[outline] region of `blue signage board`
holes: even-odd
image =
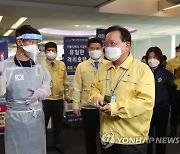
[[[3,54],[5,59],[9,58],[8,57],[8,40],[6,39],[0,39],[0,54]]]
[[[89,41],[88,37],[64,37],[64,63],[66,64],[67,70],[68,75],[74,75],[75,73],[76,68],[78,64],[78,63],[83,62],[83,61],[88,59],[89,57],[88,50],[87,52],[88,39]]]
[[[96,37],[100,38],[102,41],[103,43],[105,40],[105,33],[106,29],[96,29]]]

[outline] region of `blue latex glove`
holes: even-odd
[[[4,57],[2,53],[0,56],[0,74],[2,74],[4,70]]]
[[[28,105],[37,101],[37,99],[38,101],[41,96],[42,96],[42,92],[41,92],[38,90],[29,89],[34,92],[33,93],[33,94],[30,98],[29,96],[27,100],[26,101],[27,106]]]

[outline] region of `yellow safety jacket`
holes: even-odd
[[[91,90],[91,85],[94,79],[95,75],[97,71],[92,62],[91,58],[89,58],[89,59],[79,64],[78,65],[76,69],[76,70],[73,82],[73,97],[72,95],[73,103],[73,109],[79,109],[81,105],[83,108],[83,105],[88,103],[88,99],[90,88]],[[100,67],[110,61],[108,61],[104,59],[102,59],[99,66]]]
[[[166,68],[167,69],[171,72],[173,73],[175,81],[175,83],[177,86],[177,90],[180,90],[180,57],[176,57],[174,58],[173,58],[167,61]]]
[[[91,100],[95,97],[99,97],[103,99],[105,95],[110,95],[111,91],[115,86],[119,77],[122,72],[126,71],[124,75],[117,86],[114,92],[116,96],[116,101],[109,103],[111,110],[111,116],[101,111],[100,122],[101,126],[100,127],[100,136],[103,141],[108,142],[119,144],[140,144],[145,142],[148,138],[148,134],[150,126],[150,122],[152,117],[153,110],[155,98],[155,86],[153,73],[147,65],[133,58],[131,53],[126,60],[120,65],[120,67],[116,69],[112,62],[105,65],[100,68],[97,73],[91,89],[89,99]]]
[[[65,62],[55,60],[53,67],[51,64],[48,60],[44,60],[43,62],[44,66],[48,69],[50,73],[52,78],[51,85],[51,94],[48,99],[49,100],[55,100],[62,99],[66,98],[65,99],[69,97],[69,85],[67,73],[65,64],[63,63]]]

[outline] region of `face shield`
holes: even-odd
[[[26,56],[27,56],[33,59],[34,61],[35,62],[36,62],[38,54],[39,53],[40,53],[39,49],[38,48],[38,44],[31,44],[29,45],[24,46],[24,44],[22,47],[25,52]],[[18,37],[17,38],[17,39],[21,39],[22,41],[25,40],[38,40],[38,42],[39,44],[42,40],[42,35],[38,34],[24,34]]]

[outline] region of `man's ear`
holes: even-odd
[[[22,40],[18,39],[17,38],[16,42],[18,46],[22,46]]]
[[[126,44],[126,46],[129,46],[130,48],[131,44],[131,43],[127,41]]]

